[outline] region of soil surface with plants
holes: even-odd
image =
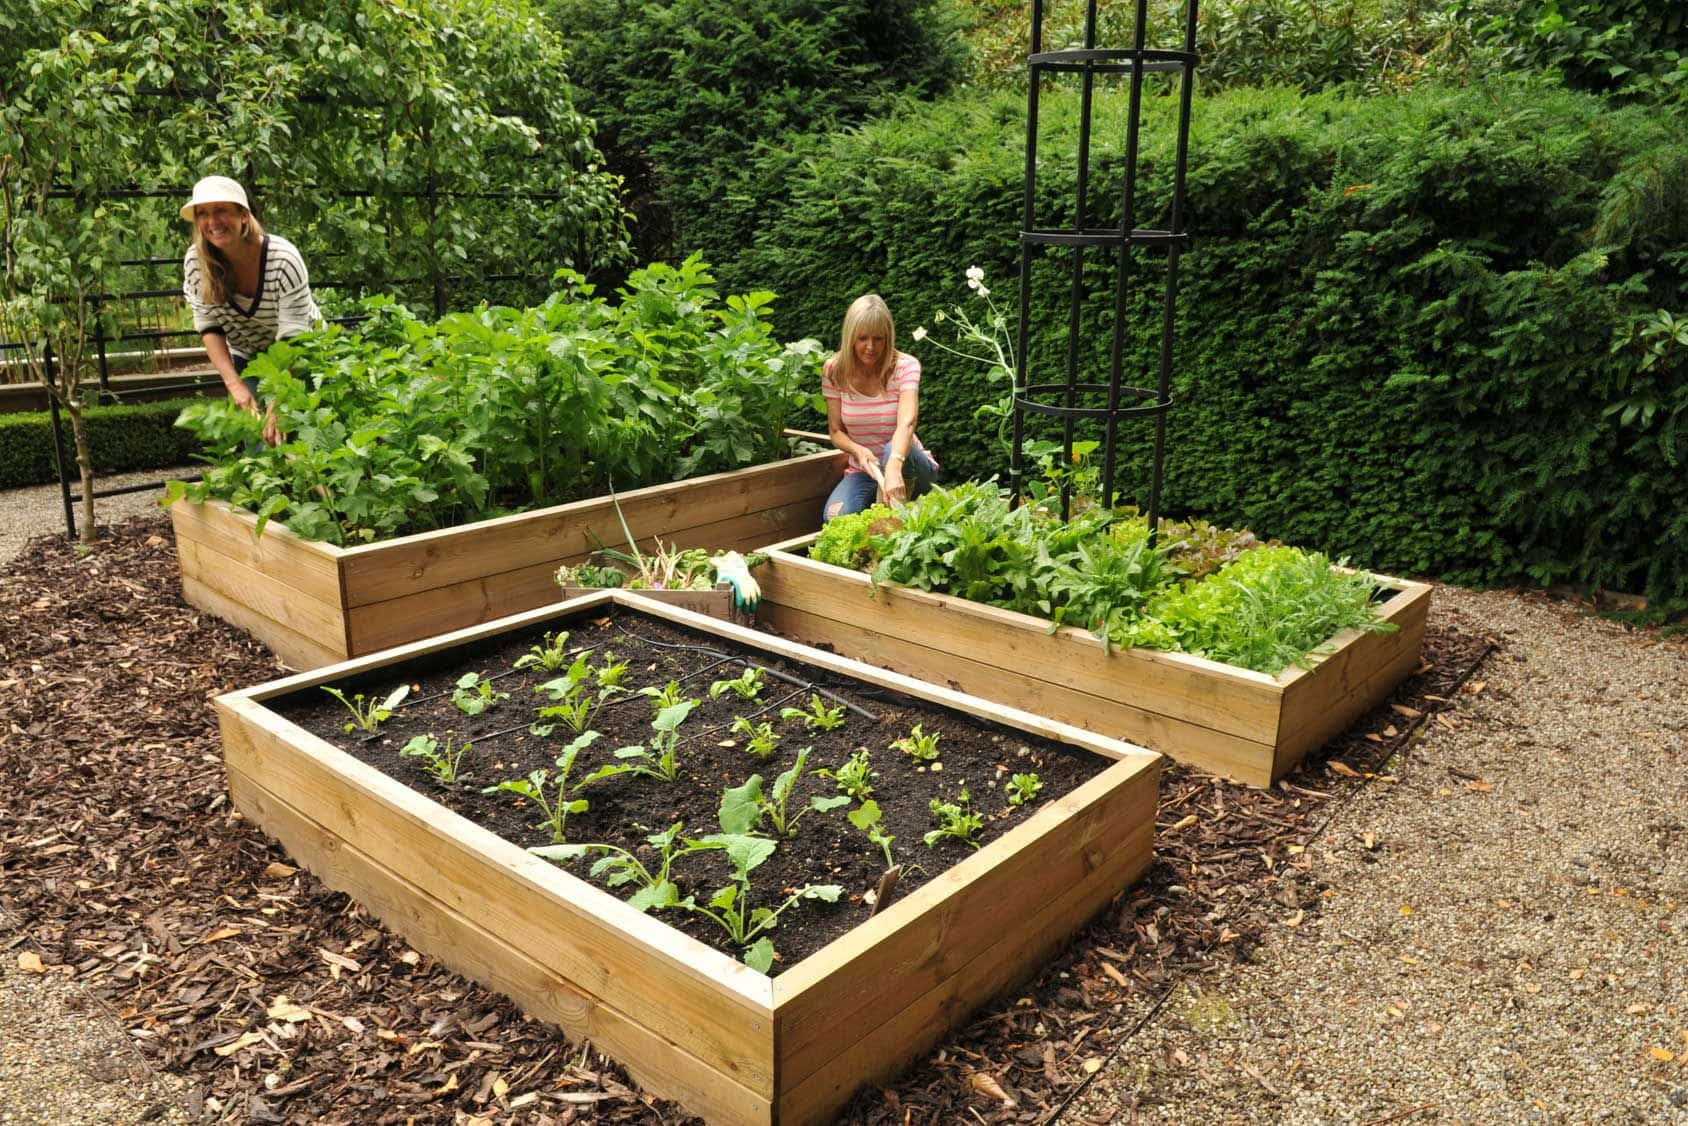
[[[687,849],[733,836],[779,842],[753,869],[720,917],[789,905],[765,934],[779,951],[771,973],[787,968],[869,917],[885,871],[900,867],[894,895],[903,896],[1110,765],[1113,760],[616,606],[384,669],[342,692],[354,707],[317,687],[266,702],[271,709],[469,819],[522,847],[569,843],[589,850],[567,866],[624,898],[643,890],[649,903],[664,868],[675,900],[692,897],[697,907],[667,906],[658,917],[736,958],[745,946],[702,910],[719,891],[734,886],[734,849]],[[371,734],[356,726],[355,714],[402,690],[408,693]],[[831,888],[828,897],[794,898],[805,888]]]
[[[0,573],[0,677],[9,700],[0,733],[0,911],[7,959],[29,954],[109,1010],[151,1065],[182,1086],[189,1112],[221,1121],[367,1123],[492,1121],[522,1123],[687,1121],[676,1107],[647,1098],[589,1045],[574,1044],[503,999],[420,955],[345,896],[328,890],[229,808],[211,696],[279,676],[281,667],[251,638],[181,602],[168,520],[157,514],[117,525],[94,554],[79,555],[41,538]],[[1047,1121],[1080,1092],[1113,1048],[1134,1036],[1177,983],[1197,968],[1250,957],[1268,924],[1247,908],[1293,894],[1293,911],[1319,911],[1318,882],[1279,880],[1360,782],[1346,775],[1373,773],[1441,711],[1492,644],[1459,618],[1433,614],[1420,670],[1286,783],[1271,791],[1247,789],[1169,763],[1163,777],[1154,861],[1147,873],[1026,984],[987,1006],[937,1051],[882,1088],[863,1091],[842,1119],[858,1123]]]

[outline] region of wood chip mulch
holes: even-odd
[[[189,1110],[211,1120],[243,1122],[446,1123],[686,1122],[683,1110],[640,1093],[614,1063],[412,949],[345,896],[328,890],[228,808],[211,697],[278,676],[281,666],[247,635],[182,603],[168,520],[150,515],[119,524],[96,551],[80,555],[55,537],[36,540],[0,577],[0,875],[1,951],[30,951],[107,1003],[154,1065],[192,1083]],[[1170,764],[1164,775],[1154,865],[1031,981],[984,1009],[934,1053],[888,1086],[861,1092],[844,1117],[855,1123],[1046,1122],[1059,1114],[1185,974],[1216,959],[1247,957],[1269,909],[1318,912],[1320,887],[1296,879],[1299,852],[1341,804],[1367,784],[1388,784],[1388,758],[1443,706],[1495,643],[1437,619],[1433,609],[1421,667],[1395,694],[1272,791],[1253,790]]]

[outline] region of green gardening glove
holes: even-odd
[[[754,612],[760,603],[761,593],[759,585],[750,574],[747,562],[738,551],[729,551],[714,556],[711,560],[718,581],[728,583],[733,589],[735,607],[741,611]]]

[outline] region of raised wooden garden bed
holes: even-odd
[[[625,539],[608,496],[350,548],[302,539],[272,521],[255,537],[256,516],[221,502],[171,505],[185,600],[247,630],[294,668],[309,669],[555,602],[559,593],[553,577],[560,564],[581,561],[600,543],[621,544]],[[827,451],[754,467],[629,491],[619,498],[629,529],[645,546],[653,535],[677,546],[748,550],[818,528],[824,499],[843,470],[844,453]]]
[[[608,591],[218,698],[229,784],[237,808],[328,884],[357,898],[412,944],[615,1056],[648,1091],[675,1099],[713,1123],[826,1122],[860,1085],[896,1074],[987,999],[1032,973],[1056,946],[1140,875],[1150,860],[1160,759],[1140,748],[733,625]],[[612,602],[783,658],[902,693],[1096,754],[1109,762],[1090,782],[1039,806],[1012,829],[818,951],[770,979],[473,823],[279,716],[265,701],[407,662],[439,664],[457,651],[520,629],[557,628],[602,615]]]
[[[947,595],[884,586],[874,589],[866,574],[811,561],[806,554],[812,535],[776,545],[757,573],[763,597],[758,617],[787,636],[979,696],[1134,742],[1229,779],[1267,787],[1293,770],[1302,758],[1383,698],[1418,665],[1431,589],[1427,584],[1379,576],[1389,595],[1380,613],[1399,628],[1389,633],[1343,631],[1331,652],[1314,656],[1311,669],[1288,668],[1275,677],[1180,653],[1118,648],[1109,653],[1088,632],[1068,626],[1050,632],[1048,621]]]

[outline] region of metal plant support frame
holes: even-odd
[[[1190,241],[1182,223],[1196,38],[1197,0],[1185,0],[1182,50],[1159,50],[1147,48],[1148,1],[1136,0],[1132,46],[1123,50],[1097,47],[1097,0],[1086,0],[1083,48],[1043,51],[1044,0],[1034,0],[1031,20],[1025,172],[1021,243],[1011,476],[1016,497],[1021,495],[1025,411],[1062,418],[1065,462],[1070,465],[1077,421],[1099,419],[1103,427],[1102,504],[1113,507],[1118,431],[1121,418],[1154,418],[1152,472],[1147,514],[1152,542],[1158,524],[1167,413],[1172,403],[1170,388],[1180,256]],[[1038,228],[1035,210],[1040,86],[1047,74],[1080,74],[1081,100],[1075,207],[1069,228]],[[1137,187],[1144,74],[1169,73],[1179,76],[1179,101],[1173,191],[1166,229],[1137,228]],[[1027,358],[1033,253],[1036,247],[1070,248],[1072,258],[1070,307],[1063,382],[1030,383]],[[1126,75],[1130,81],[1124,176],[1117,227],[1089,225],[1090,153],[1094,85],[1097,75]],[[1123,373],[1128,266],[1133,247],[1165,251],[1165,288],[1157,376],[1154,388],[1127,385]],[[1079,334],[1084,293],[1082,277],[1086,251],[1091,247],[1117,250],[1110,360],[1107,383],[1085,382],[1078,379]],[[1070,515],[1071,479],[1062,480],[1062,519]],[[1079,396],[1105,394],[1106,407],[1079,406]]]

